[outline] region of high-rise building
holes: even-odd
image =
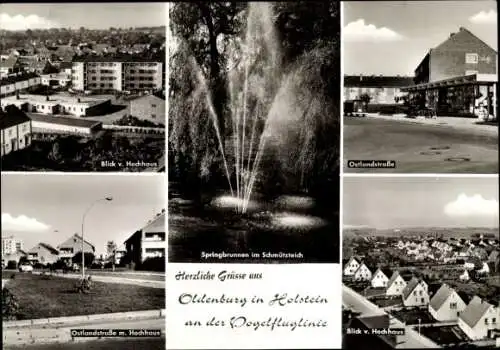
[[[2,256],[13,254],[14,254],[18,251],[23,249],[23,241],[17,239],[12,235],[7,237],[2,237]]]
[[[127,91],[131,92],[146,91],[158,91],[163,89],[164,85],[163,63],[150,60],[125,57],[113,58],[115,57],[103,57],[89,57],[78,59],[73,62],[72,73],[72,89],[78,91]]]

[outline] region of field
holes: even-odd
[[[9,279],[6,288],[17,298],[19,306],[14,316],[17,320],[83,315],[135,311],[165,308],[165,293],[163,289],[113,283],[94,282],[92,290],[87,294],[77,293],[74,288],[76,280],[52,276],[48,277],[40,275],[3,272],[2,279]],[[10,277],[15,274],[14,280]]]
[[[401,321],[409,325],[417,325],[419,322],[419,318],[421,324],[437,322],[433,318],[428,312],[427,310],[419,309],[403,309],[405,310],[392,311],[391,314]]]

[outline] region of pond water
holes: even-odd
[[[225,193],[200,201],[186,200],[176,193],[171,193],[169,203],[169,262],[266,263],[316,263],[339,262],[339,234],[338,213],[334,212],[328,217],[319,216],[315,200],[305,195],[281,196],[272,200],[259,199],[259,194],[254,195],[248,206],[248,210],[244,214],[238,213],[236,209],[240,200]],[[273,256],[265,253],[278,254]],[[230,255],[237,253],[237,257]]]

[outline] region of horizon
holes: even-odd
[[[13,31],[22,31],[40,29],[59,29],[66,28],[77,29],[81,27],[97,30],[104,30],[112,27],[117,28],[161,27],[166,26],[166,3],[131,3],[73,3],[55,4],[21,3],[1,4],[0,9],[0,20],[3,29]]]

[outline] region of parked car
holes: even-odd
[[[27,263],[24,263],[19,265],[19,272],[31,272],[33,271],[33,267],[32,265]]]

